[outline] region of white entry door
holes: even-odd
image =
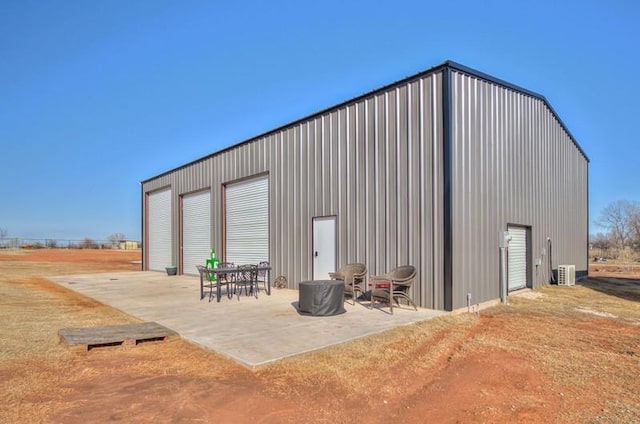
[[[336,217],[325,217],[313,218],[313,280],[324,280],[329,279],[329,272],[336,272]]]

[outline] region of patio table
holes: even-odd
[[[219,267],[217,268],[209,269],[209,272],[215,274],[218,281],[218,274],[238,274],[246,270],[238,267]],[[271,294],[270,286],[271,286],[270,282],[271,280],[270,276],[271,266],[258,266],[254,268],[257,271],[267,271],[267,276],[265,284],[267,293],[267,296]],[[217,299],[219,303],[220,300],[220,287],[218,283]]]

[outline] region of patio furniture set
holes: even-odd
[[[359,263],[352,263],[343,266],[335,272],[329,274],[330,280],[320,280],[299,282],[299,311],[311,315],[334,315],[346,312],[343,305],[345,297],[350,297],[353,306],[361,295],[370,300],[369,308],[373,308],[376,302],[388,304],[392,315],[395,302],[398,307],[401,300],[417,309],[415,302],[411,299],[409,291],[416,277],[416,270],[414,266],[406,265],[398,267],[383,275],[367,277],[366,265]],[[209,301],[213,300],[214,292],[218,302],[220,302],[223,288],[226,288],[226,296],[231,299],[235,295],[239,298],[243,291],[246,296],[254,295],[257,299],[261,284],[268,295],[270,295],[270,262],[261,262],[256,265],[242,265],[236,266],[232,263],[222,262],[215,268],[197,265],[200,276],[200,299],[205,298],[205,289],[209,289]]]
[[[209,289],[209,302],[213,297],[213,293],[215,288],[217,301],[220,302],[222,294],[222,288],[226,288],[227,297],[230,298],[237,294],[239,300],[243,290],[246,296],[254,295],[257,299],[261,283],[269,296],[270,294],[270,272],[271,268],[268,262],[261,262],[258,264],[241,265],[237,266],[230,262],[221,262],[216,268],[212,268],[200,265],[197,266],[200,277],[200,297],[202,300],[205,296],[205,289]]]
[[[366,285],[366,280],[367,270],[365,265],[360,263],[346,264],[334,273],[328,274],[332,280],[340,280],[344,281],[344,296],[350,296],[354,306],[357,299],[362,295],[370,299],[370,308],[373,308],[376,302],[387,303],[390,309],[390,314],[393,314],[394,303],[399,306],[400,300],[404,300],[408,304],[412,305],[415,310],[417,310],[415,302],[411,299],[409,291],[416,278],[416,270],[414,266],[406,265],[398,267],[383,275],[373,276],[369,276],[368,287]]]

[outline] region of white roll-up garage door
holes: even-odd
[[[210,257],[211,243],[211,192],[209,190],[183,196],[182,203],[182,235],[183,273],[194,275],[198,274],[196,265],[205,265],[206,259]]]
[[[237,265],[244,264],[256,264],[260,262],[269,260],[269,183],[268,176],[232,184],[226,185],[225,196],[226,214],[225,218],[226,234],[226,260]]]
[[[512,238],[508,246],[508,288],[510,291],[526,287],[527,281],[527,229],[523,227],[508,227],[509,234]]]
[[[148,199],[148,220],[147,224],[148,236],[148,255],[149,261],[148,270],[164,271],[166,266],[174,266],[172,255],[172,235],[171,212],[171,189],[166,189],[161,191],[150,193]]]

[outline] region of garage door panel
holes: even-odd
[[[172,257],[172,234],[171,211],[171,189],[166,189],[161,191],[150,193],[148,197],[148,256],[149,260],[148,269],[156,271],[164,271],[165,267],[174,265]]]
[[[508,247],[508,287],[510,291],[526,287],[528,271],[527,267],[528,263],[527,258],[527,229],[523,227],[509,227],[508,231],[511,237],[512,237]]]
[[[183,274],[197,275],[198,273],[196,266],[205,264],[206,259],[210,257],[211,243],[211,194],[209,190],[183,196],[182,203],[182,236]]]
[[[244,264],[253,264],[269,260],[269,215],[268,176],[255,179],[227,185],[225,192],[225,197],[226,260],[237,265]]]

